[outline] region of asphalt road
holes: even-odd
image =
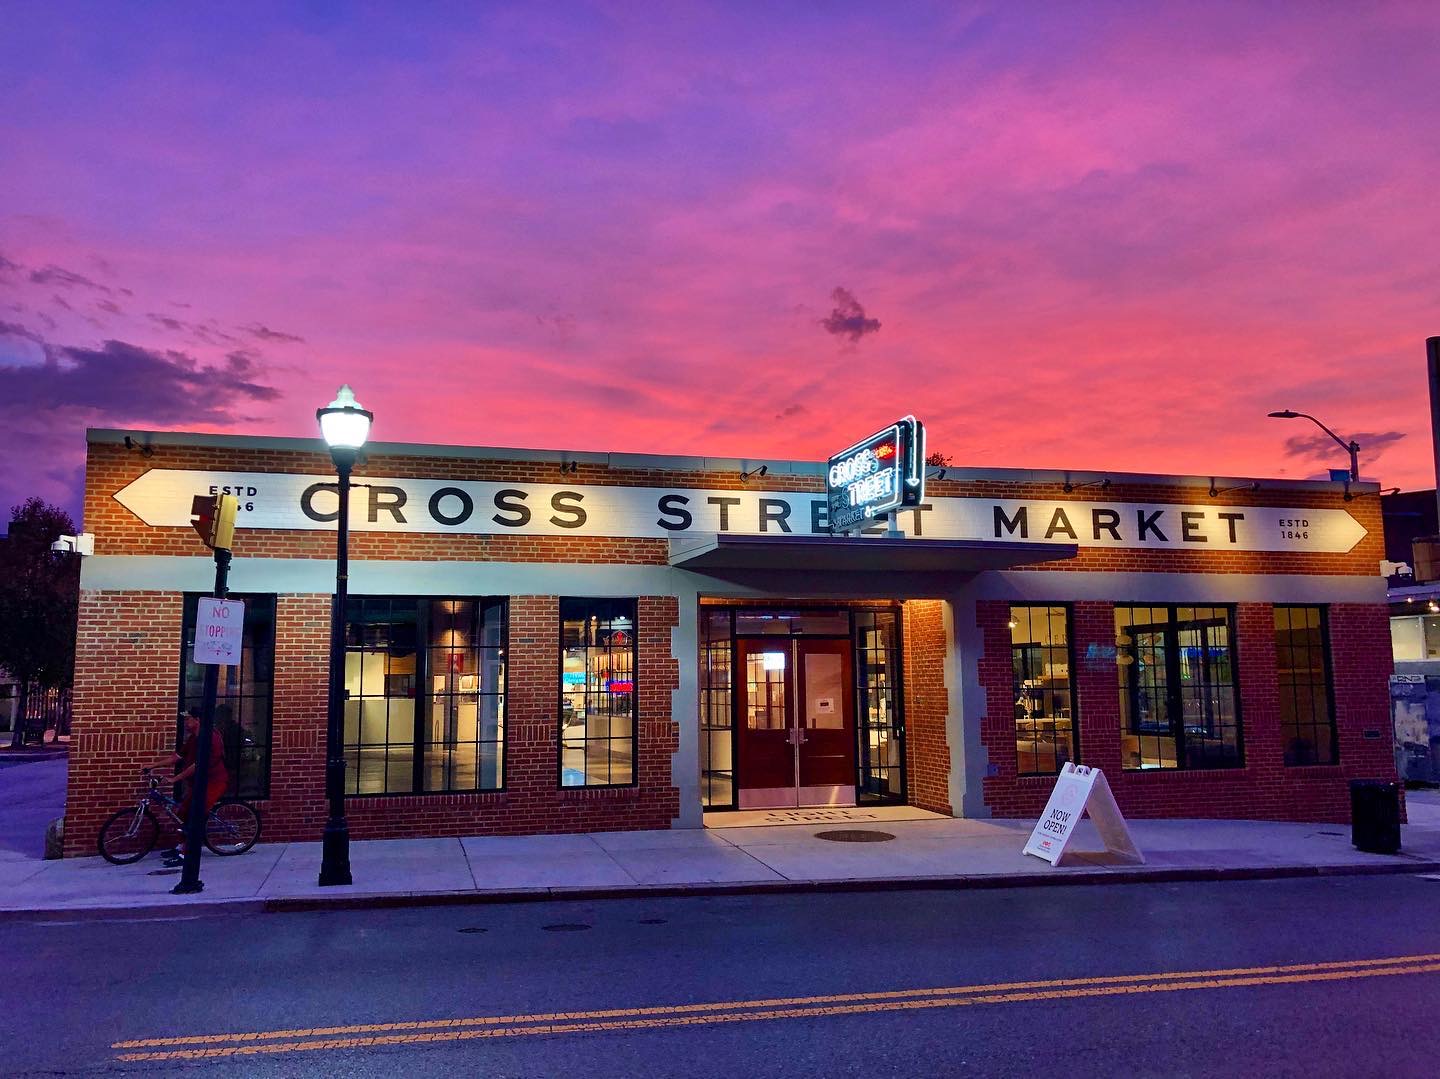
[[[188,921],[0,921],[0,1073],[47,1075],[102,1071],[226,1075],[585,1076],[1191,1075],[1434,1076],[1440,1047],[1433,1024],[1440,991],[1440,881],[1392,876],[1300,881],[614,901],[351,912],[195,917]]]
[[[9,756],[0,759],[0,850],[36,857],[43,855],[46,826],[54,819],[64,815],[65,785],[68,762],[64,755],[37,755],[33,758]]]

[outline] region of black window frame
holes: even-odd
[[[555,782],[558,790],[594,790],[635,788],[639,785],[640,760],[639,756],[640,700],[639,637],[640,631],[639,596],[620,597],[563,596],[558,599],[557,611],[558,667],[555,730],[556,769]],[[630,659],[632,688],[630,692],[630,727],[631,779],[626,782],[564,784],[566,738],[564,721],[565,709],[564,658],[566,649],[565,624],[578,619],[567,619],[566,605],[588,605],[592,613],[605,605],[628,605],[631,628]],[[587,733],[583,739],[587,747],[590,741],[615,742],[616,738],[592,739]],[[588,673],[590,649],[597,647],[587,643],[585,664]],[[605,620],[614,621],[613,613]],[[584,774],[588,781],[588,767]]]
[[[1328,605],[1316,604],[1273,604],[1274,613],[1283,610],[1314,610],[1318,613],[1319,627],[1319,655],[1322,665],[1323,685],[1325,690],[1330,748],[1330,759],[1325,761],[1296,761],[1291,759],[1289,731],[1282,714],[1280,726],[1282,737],[1282,759],[1285,767],[1332,767],[1341,764],[1340,747],[1336,706]],[[1280,660],[1279,635],[1280,627],[1276,626],[1276,657],[1277,691],[1283,695],[1284,689],[1279,684]],[[1303,725],[1317,731],[1323,726],[1313,720],[1307,724],[1294,723],[1294,729],[1298,732]]]
[[[1166,674],[1166,710],[1169,717],[1168,731],[1146,731],[1135,724],[1140,712],[1138,701],[1140,686],[1135,674],[1139,664],[1137,652],[1131,651],[1132,663],[1117,666],[1124,678],[1120,691],[1129,699],[1122,701],[1122,734],[1151,735],[1174,740],[1175,767],[1122,767],[1125,772],[1200,772],[1237,770],[1246,767],[1244,723],[1236,605],[1219,603],[1156,603],[1135,601],[1115,604],[1112,613],[1122,610],[1163,609],[1168,613],[1165,623],[1132,623],[1126,628],[1132,638],[1130,648],[1135,649],[1135,630],[1162,629],[1165,637]],[[1235,733],[1235,756],[1233,761],[1193,766],[1188,763],[1187,737],[1181,679],[1178,675],[1180,663],[1179,633],[1183,628],[1213,624],[1215,619],[1193,619],[1181,622],[1178,612],[1183,608],[1223,611],[1228,646]],[[1131,722],[1127,728],[1123,723],[1127,711]],[[1117,640],[1117,659],[1123,651]],[[1117,639],[1121,630],[1116,624]]]
[[[238,742],[240,723],[236,718],[233,739],[228,731],[221,731],[227,758],[225,762],[229,782],[224,796],[256,801],[268,800],[271,796],[275,714],[275,677],[277,661],[278,617],[278,593],[229,593],[226,598],[244,602],[247,624],[257,601],[270,601],[269,635],[269,665],[267,718],[263,748],[263,768],[257,769],[261,780],[252,787],[241,788],[247,772]],[[177,695],[176,746],[184,742],[183,719],[177,718],[190,707],[203,705],[203,699],[187,696],[187,669],[190,665],[200,598],[213,597],[213,592],[186,592],[182,594],[181,652],[179,665]],[[217,696],[217,710],[228,702],[252,696],[243,693]],[[243,670],[244,654],[237,666]]]
[[[1069,701],[1070,763],[1080,764],[1083,759],[1081,753],[1080,711],[1074,633],[1074,604],[1070,602],[1036,602],[1012,603],[1008,604],[1008,621],[1013,623],[1016,610],[1032,608],[1047,610],[1058,608],[1064,611],[1065,647],[1067,662],[1066,689]],[[1064,763],[1059,760],[1058,753],[1054,754],[1056,762],[1054,769],[1047,771],[1021,771],[1019,765],[1018,742],[1020,738],[1019,717],[1015,715],[1013,731],[1017,744],[1016,773],[1018,777],[1046,777],[1060,774]],[[1016,684],[1015,671],[1016,646],[1011,637],[1012,697],[1018,702],[1021,687]],[[1055,717],[1041,717],[1050,719],[1053,724]]]
[[[905,684],[904,613],[903,606],[897,604],[882,608],[850,607],[852,665],[855,684],[856,770],[856,805],[909,805],[908,770],[905,712]],[[878,774],[891,770],[889,765],[877,767],[870,763],[868,737],[875,728],[870,723],[871,704],[870,689],[865,679],[867,670],[866,649],[862,647],[862,616],[888,615],[891,619],[893,655],[886,655],[887,666],[893,658],[894,670],[889,687],[890,721],[885,728],[898,749],[899,793],[884,793],[876,789]],[[877,619],[875,629],[880,630]]]
[[[738,808],[734,683],[735,636],[733,610],[730,606],[700,605],[698,611],[699,662],[698,675],[699,716],[700,788],[702,812],[728,811]],[[714,759],[714,750],[717,743],[727,746],[730,765],[727,769],[706,768]],[[715,792],[722,779],[728,780],[730,793],[727,801],[717,801]],[[715,622],[724,623],[723,634],[712,633]],[[716,661],[724,656],[723,669]]]
[[[368,600],[381,600],[393,603],[413,603],[416,607],[416,649],[414,733],[412,739],[411,790],[360,791],[351,787],[359,782],[358,770],[352,777],[350,768],[351,742],[342,738],[347,767],[345,798],[434,797],[499,794],[507,791],[510,777],[510,730],[509,713],[510,689],[510,597],[497,595],[393,595],[352,593],[346,597],[349,604],[361,604]],[[444,602],[475,602],[477,625],[483,625],[485,608],[497,606],[501,609],[499,651],[505,658],[504,690],[500,693],[498,762],[500,781],[498,785],[425,790],[424,724],[429,720],[432,694],[424,691],[430,677],[430,653],[440,649],[428,642],[429,605]],[[365,649],[350,646],[350,612],[346,609],[344,654]],[[483,741],[477,737],[477,779],[480,774],[478,748]],[[342,686],[342,700],[349,701],[348,691]],[[476,644],[474,650],[490,647]]]

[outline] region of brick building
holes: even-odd
[[[1102,766],[1127,815],[1344,821],[1348,778],[1394,777],[1386,685],[1391,666],[1377,489],[1331,483],[952,469],[929,480],[924,505],[896,514],[902,535],[830,536],[823,464],[375,444],[355,476],[345,670],[348,815],[356,838],[700,826],[706,812],[774,806],[902,803],[969,817],[1037,815],[1066,760]],[[261,806],[267,839],[318,839],[322,827],[329,613],[334,583],[334,468],[318,440],[90,431],[84,520],[96,543],[82,575],[66,853],[89,853],[103,816],[134,794],[137,768],[174,746],[177,710],[199,698],[200,669],[187,661],[197,599],[211,588],[213,562],[188,523],[191,497],[222,489],[241,497],[230,589],[247,602],[243,660],[222,672],[219,710],[233,790]]]

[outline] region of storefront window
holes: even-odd
[[[1011,606],[1009,624],[1012,648],[1012,684],[1018,775],[1042,775],[1059,773],[1065,763],[1076,760],[1074,705],[1071,672],[1069,612],[1065,606]]]
[[[1117,663],[1122,723],[1122,760],[1126,769],[1210,769],[1242,766],[1243,758],[1232,647],[1234,614],[1226,607],[1116,607],[1115,612]]]
[[[1332,699],[1324,609],[1313,606],[1275,606],[1274,616],[1282,731],[1284,740],[1284,760],[1287,765],[1333,764],[1338,762],[1338,743]]]
[[[1417,616],[1398,616],[1390,618],[1391,641],[1393,658],[1397,662],[1407,661],[1412,662],[1428,658],[1426,652],[1423,619]]]
[[[904,734],[901,710],[899,618],[896,611],[856,610],[854,614],[854,664],[859,718],[859,774],[858,797],[861,802],[901,801],[905,795],[903,738]]]
[[[346,787],[352,795],[495,790],[504,786],[504,759],[507,607],[504,600],[353,597],[348,605],[345,668]]]
[[[269,797],[276,596],[236,594],[229,597],[246,603],[240,665],[219,667],[217,700],[214,716],[215,728],[222,736],[229,779],[228,795],[259,800]],[[204,666],[191,662],[200,594],[190,593],[184,596],[180,699],[178,712],[203,705]]]
[[[562,599],[560,603],[562,664],[560,694],[560,786],[628,786],[635,782],[636,736],[636,601],[632,599]]]
[[[701,612],[702,656],[700,683],[701,767],[701,803],[708,808],[728,808],[735,806],[734,734],[732,722],[732,698],[733,676],[731,664],[733,644],[731,630],[732,612],[728,609],[706,608]]]

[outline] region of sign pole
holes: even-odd
[[[172,890],[172,894],[191,894],[203,891],[204,885],[199,876],[201,849],[204,842],[206,818],[206,796],[218,685],[219,664],[206,664],[203,686],[202,716],[197,737],[195,770],[192,776],[190,805],[186,820],[186,843],[181,880]],[[214,552],[215,567],[215,598],[224,599],[228,594],[228,574],[232,553],[228,548],[216,548]]]

